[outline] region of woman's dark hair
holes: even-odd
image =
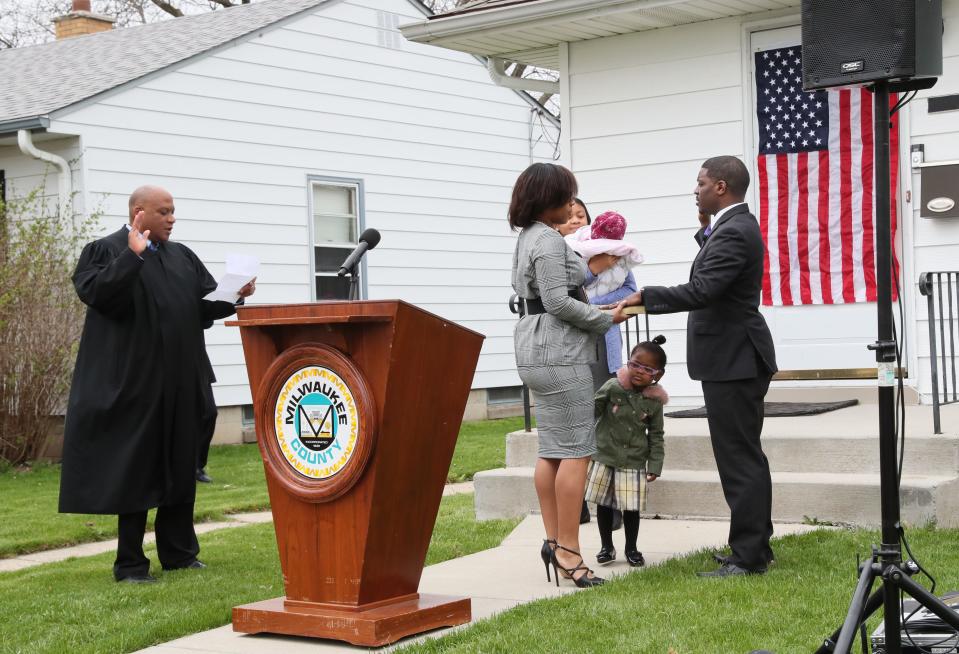
[[[653,355],[656,360],[656,364],[661,370],[664,369],[667,363],[667,356],[661,345],[666,342],[666,338],[662,335],[658,335],[650,341],[641,342],[634,346],[630,354],[631,357],[638,351],[645,351]]]
[[[586,216],[587,225],[591,225],[591,218],[588,210],[585,204],[579,197],[575,197],[574,202],[580,206],[583,210]]]
[[[546,211],[567,205],[577,193],[578,187],[574,175],[566,168],[555,164],[545,163],[534,163],[521,173],[514,186],[508,216],[510,227],[515,230],[526,228],[532,224]]]

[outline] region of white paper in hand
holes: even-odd
[[[205,297],[205,300],[235,302],[239,297],[239,290],[257,276],[259,262],[257,257],[238,254],[229,254],[226,258],[226,272],[219,280],[217,288]]]

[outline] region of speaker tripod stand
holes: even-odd
[[[900,593],[905,592],[951,627],[959,630],[959,616],[947,605],[910,578],[918,569],[913,562],[904,563],[902,558],[900,526],[900,510],[896,448],[894,390],[896,375],[896,344],[893,335],[890,211],[889,137],[891,116],[889,102],[891,86],[889,80],[874,83],[873,90],[875,130],[876,263],[878,340],[868,348],[875,351],[879,372],[878,404],[879,412],[881,523],[881,546],[873,549],[872,559],[862,566],[858,582],[844,622],[817,650],[816,654],[849,653],[855,636],[867,619],[882,606],[884,610],[885,654],[901,654],[901,634]],[[904,85],[893,84],[896,91],[915,89],[921,82]],[[872,588],[878,578],[883,586],[872,593]]]

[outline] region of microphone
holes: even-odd
[[[341,277],[350,273],[367,251],[374,249],[381,239],[380,233],[376,229],[368,228],[360,236],[358,244],[342,264],[337,274]]]

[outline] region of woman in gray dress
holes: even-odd
[[[520,232],[513,259],[512,286],[525,305],[525,312],[514,329],[515,351],[519,376],[532,392],[535,404],[539,441],[539,450],[534,479],[547,537],[541,552],[549,581],[549,565],[582,588],[603,583],[583,563],[578,540],[580,510],[584,495],[586,473],[591,455],[595,452],[593,386],[589,365],[597,360],[597,335],[605,334],[613,324],[627,319],[620,307],[611,315],[588,304],[581,287],[586,276],[586,263],[570,249],[555,227],[568,221],[578,186],[571,171],[554,164],[536,163],[522,173],[514,186],[509,212],[509,225]]]

